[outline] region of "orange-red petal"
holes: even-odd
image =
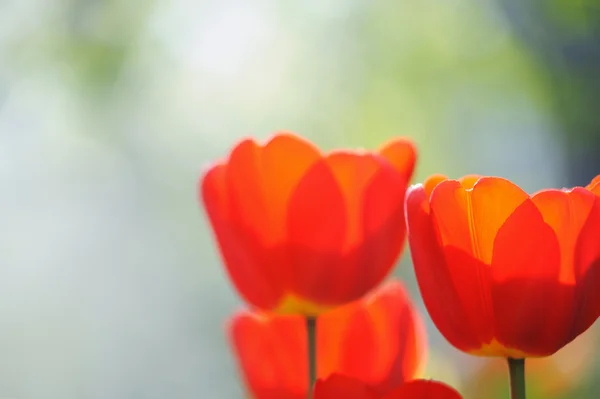
[[[294,190],[303,176],[311,166],[315,164],[322,156],[317,148],[307,141],[297,136],[289,134],[277,134],[265,144],[260,158],[261,183],[266,205],[266,212],[261,216],[259,228],[268,230],[272,242],[280,242],[286,238],[286,222],[287,204]]]
[[[430,380],[413,380],[400,385],[391,392],[383,395],[378,395],[371,391],[362,381],[339,374],[335,374],[324,380],[319,380],[315,386],[314,399],[461,399],[461,395],[457,391],[446,384]]]
[[[359,212],[359,216],[362,220],[362,232],[363,238],[362,245],[353,249],[349,256],[358,256],[361,267],[354,276],[354,285],[357,292],[365,292],[377,285],[388,275],[397,261],[405,245],[406,229],[404,207],[407,183],[404,177],[383,162],[368,184],[364,191],[362,208]]]
[[[266,212],[267,206],[263,189],[260,162],[262,149],[253,139],[245,139],[233,148],[229,157],[225,174],[226,184],[225,194],[229,199],[232,218],[244,229],[252,231],[259,243],[270,243],[269,230],[259,229]]]
[[[581,230],[575,245],[575,255],[574,266],[577,283],[576,296],[576,307],[572,329],[575,336],[584,331],[592,325],[600,315],[600,282],[600,196],[596,196],[596,198],[591,209],[586,222]]]
[[[397,171],[402,174],[406,182],[409,182],[413,174],[417,156],[417,150],[414,144],[411,140],[403,138],[397,138],[386,143],[380,148],[379,153],[382,156],[389,162],[390,162]]]
[[[600,195],[600,175],[597,175],[586,188],[597,195]]]
[[[338,152],[330,154],[327,158],[327,163],[341,191],[344,201],[347,216],[347,223],[345,231],[344,253],[360,244],[364,238],[362,214],[363,204],[365,192],[371,181],[381,168],[381,164],[375,156],[368,154],[359,154],[347,152]]]
[[[442,248],[438,242],[435,229],[430,213],[427,191],[423,185],[415,185],[408,190],[406,202],[406,213],[408,229],[408,236],[415,272],[423,300],[434,323],[445,338],[456,347],[466,351],[478,348],[481,341],[473,326],[481,315],[468,310],[478,303],[478,297],[471,298],[465,295],[467,289],[472,292],[474,288],[468,286],[467,282],[474,277],[461,281],[456,279],[453,271],[449,269]],[[469,266],[461,264],[459,270],[464,270]]]
[[[600,197],[597,196],[591,206],[587,218],[580,231],[575,244],[574,256],[575,258],[574,263],[575,275],[576,281],[584,278],[587,273],[590,273],[593,266],[600,261]]]
[[[280,264],[287,264],[289,255],[285,246],[286,235],[285,220],[286,202],[301,175],[321,156],[317,149],[305,140],[289,134],[278,134],[262,146],[250,139],[243,140],[234,147],[226,163],[213,166],[203,177],[201,183],[202,197],[229,275],[233,283],[244,299],[255,306],[269,309],[278,305],[285,293],[286,284],[289,278],[287,269],[281,268]]]
[[[450,283],[454,286],[464,310],[466,322],[481,344],[491,343],[495,336],[495,323],[491,289],[492,285],[490,272],[495,268],[490,269],[497,231],[518,206],[528,199],[528,195],[517,186],[502,178],[469,176],[460,181],[452,180],[441,181],[433,190],[430,198],[432,219],[438,234],[438,241],[442,247]]]
[[[570,191],[550,189],[541,191],[532,196],[532,200],[541,213],[545,222],[552,228],[558,239],[561,256],[561,268],[559,280],[566,284],[575,284],[575,279],[574,260],[576,245],[580,232],[587,220],[596,198],[592,193],[585,189],[581,188],[576,188]]]
[[[424,183],[423,182],[423,187],[425,191],[428,204],[432,193],[435,187],[440,183],[446,180],[448,180],[447,176],[440,174],[434,174],[426,179]]]
[[[347,152],[335,152],[314,165],[303,178],[292,196],[289,206],[288,227],[294,271],[291,279],[293,291],[302,297],[310,298],[316,302],[333,305],[346,303],[359,298],[375,286],[388,274],[401,252],[405,235],[404,216],[404,199],[406,183],[403,177],[384,160],[377,156]]]
[[[560,250],[558,240],[552,228],[544,222],[543,216],[533,202],[528,199],[516,209],[499,230],[495,241],[493,258],[491,268],[493,278],[492,293],[496,329],[495,333],[497,341],[508,348],[512,348],[531,356],[549,355],[562,347],[569,328],[569,316],[573,308],[572,289],[562,290],[558,280],[560,273]],[[510,356],[510,352],[506,351],[505,357]],[[503,352],[495,354],[502,356]]]
[[[324,354],[319,360],[319,375],[324,376],[338,372],[357,378],[372,386],[378,392],[387,392],[396,385],[404,381],[414,378],[424,364],[426,347],[424,325],[401,283],[395,279],[388,282],[359,304],[352,304],[322,315],[319,321],[318,348]],[[338,344],[331,345],[332,341]]]
[[[468,190],[473,189],[473,188],[478,181],[482,178],[482,176],[474,174],[470,175],[468,175],[464,176],[457,180],[460,182],[464,189]]]
[[[401,385],[389,394],[385,395],[382,399],[462,399],[460,394],[457,391],[446,384],[431,380],[414,380]]]
[[[315,399],[377,399],[380,397],[363,382],[354,378],[348,377],[341,374],[334,374],[327,378],[318,380],[315,385],[313,397]]]
[[[498,230],[514,210],[529,197],[527,193],[509,181],[501,178],[491,177],[484,177],[477,180],[472,189],[465,189],[460,182],[453,180],[446,180],[437,185],[432,193],[430,202],[435,222],[439,229],[443,245],[454,247],[470,254],[484,263],[489,265],[491,262],[495,236]],[[473,184],[472,179],[468,179],[467,184]]]
[[[474,231],[472,232],[479,254],[479,259],[488,265],[492,260],[492,256],[494,249],[494,242],[498,231],[508,218],[522,203],[528,199],[528,194],[515,184],[503,178],[491,177],[483,177],[478,179],[471,192],[470,199],[471,217]]]
[[[288,207],[287,225],[290,260],[290,290],[298,295],[320,303],[336,305],[339,299],[331,293],[331,287],[336,285],[344,266],[343,259],[340,255],[344,248],[348,219],[348,211],[344,194],[325,158],[312,166],[304,176],[292,194]]]
[[[305,332],[298,328],[298,316],[288,316],[270,317],[246,312],[235,314],[229,325],[230,340],[242,375],[243,381],[254,399],[304,399],[306,395],[306,386],[307,376],[305,372],[307,344],[304,338]],[[290,347],[296,348],[292,351],[285,351]]]
[[[246,231],[241,229],[231,210],[230,200],[227,192],[226,175],[226,165],[216,165],[207,171],[201,181],[201,195],[229,275],[234,285],[247,301],[258,306],[269,308],[276,305],[279,297],[283,294],[281,288],[270,279],[268,273],[264,273],[264,253],[253,235]]]
[[[600,283],[600,197],[593,192],[598,186],[598,178],[587,187],[568,190],[546,190],[530,196],[508,180],[492,177],[468,176],[456,181],[433,175],[421,188],[409,190],[406,206],[409,238],[416,274],[424,301],[436,326],[453,345],[464,351],[480,355],[510,357],[547,356],[557,351],[587,329],[600,316],[600,297],[596,288]],[[469,326],[470,333],[476,335],[470,341],[460,337],[466,333],[457,320]],[[480,348],[473,348],[470,342],[479,343]],[[444,309],[453,316],[444,316]]]
[[[285,239],[285,223],[286,205],[299,181],[309,168],[321,158],[319,151],[308,142],[298,137],[288,134],[274,135],[274,137],[262,146],[250,139],[243,140],[231,152],[227,165],[227,179],[229,194],[233,209],[241,225],[253,230],[264,246],[276,245]]]
[[[256,307],[277,312],[314,315],[357,299],[373,288],[389,273],[402,250],[405,231],[403,211],[405,189],[413,169],[416,154],[413,144],[406,140],[396,140],[377,152],[338,151],[324,155],[308,141],[289,133],[279,133],[262,145],[248,138],[235,145],[226,161],[212,167],[217,171],[204,176],[202,182],[203,200],[228,272],[235,286],[245,300]]]
[[[318,377],[326,377],[333,373],[342,373],[361,380],[376,392],[385,393],[406,380],[412,379],[423,365],[425,349],[424,326],[400,282],[391,281],[362,300],[323,314],[318,318],[317,335]],[[229,326],[230,337],[244,380],[255,399],[262,399],[274,391],[283,399],[306,396],[308,376],[307,371],[305,322],[303,317],[295,315],[288,316],[244,312],[234,315]]]

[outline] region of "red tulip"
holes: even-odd
[[[202,178],[200,187],[201,195],[230,278],[242,297],[253,306],[274,312],[313,315],[357,299],[380,283],[391,270],[402,250],[405,237],[404,206],[405,192],[413,171],[416,155],[414,146],[407,140],[394,140],[377,152],[340,151],[324,154],[307,141],[291,134],[281,133],[262,146],[250,139],[244,140],[235,146],[226,161],[213,165]]]
[[[594,323],[600,313],[600,198],[592,192],[600,190],[597,178],[593,186],[563,190],[547,189],[530,196],[508,180],[496,177],[467,176],[459,180],[450,180],[442,176],[432,176],[424,184],[411,187],[407,195],[407,215],[409,242],[417,279],[425,305],[434,323],[447,340],[457,348],[475,355],[519,358],[551,355],[570,342]]]
[[[319,377],[326,377],[333,373],[341,373],[361,380],[377,393],[386,393],[399,384],[414,377],[422,366],[425,352],[425,335],[423,323],[400,283],[392,280],[364,299],[320,315],[317,320],[317,371]],[[253,399],[305,399],[307,395],[308,381],[307,343],[305,322],[302,316],[243,312],[235,315],[229,326],[230,338],[245,383]]]
[[[365,384],[359,380],[339,374],[335,374],[324,380],[318,380],[315,386],[314,395],[314,399],[462,399],[460,394],[455,390],[447,385],[442,383],[430,380],[414,380],[401,384],[386,394],[379,394],[371,389]]]

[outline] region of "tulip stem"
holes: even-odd
[[[518,359],[508,358],[509,373],[510,389],[510,399],[526,399],[525,378],[525,359]]]
[[[316,317],[308,316],[306,318],[306,324],[308,343],[308,374],[309,380],[308,395],[308,399],[311,399],[313,395],[313,391],[317,376],[317,348],[316,341],[317,319]]]

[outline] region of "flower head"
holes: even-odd
[[[262,145],[250,139],[243,140],[234,147],[227,159],[210,167],[201,179],[200,193],[228,273],[241,296],[253,306],[274,312],[313,315],[357,299],[379,284],[390,271],[401,253],[405,237],[404,206],[405,192],[414,168],[416,152],[411,142],[401,139],[392,141],[377,152],[334,151],[325,155],[309,142],[289,133],[280,133]]]
[[[340,373],[360,379],[376,393],[386,393],[402,382],[414,378],[423,366],[425,355],[424,325],[399,281],[391,281],[364,299],[323,314],[317,320],[317,371],[319,377],[326,377],[334,373]],[[254,399],[306,399],[308,384],[307,342],[305,322],[302,316],[243,312],[235,315],[229,325],[229,332],[234,352],[247,387]]]
[[[416,275],[424,302],[436,326],[449,342],[461,350],[476,355],[520,358],[547,356],[557,351],[587,329],[600,315],[600,235],[600,203],[598,178],[587,188],[578,187],[568,190],[549,189],[530,195],[508,180],[496,177],[467,176],[459,180],[452,180],[442,176],[433,176],[424,183],[409,189],[406,206],[409,242]]]

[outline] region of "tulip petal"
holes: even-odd
[[[319,358],[319,374],[324,376],[337,372],[360,379],[380,393],[387,393],[395,386],[414,377],[419,370],[425,357],[425,328],[404,288],[398,280],[392,280],[363,300],[324,314],[319,318],[318,331],[318,349],[322,357]],[[337,345],[330,344],[337,341]]]
[[[458,181],[446,180],[437,176],[430,179],[424,187],[410,188],[406,203],[409,239],[417,278],[425,304],[436,326],[454,346],[464,351],[485,356],[515,357],[548,356],[560,349],[589,327],[600,315],[600,295],[595,287],[600,286],[600,198],[594,190],[599,190],[600,176],[585,189],[579,187],[569,191],[546,190],[531,197],[518,187],[505,179],[468,176]],[[459,317],[470,330],[473,338],[465,341],[460,325],[451,322]],[[443,312],[454,312],[461,317],[444,316]],[[481,346],[475,349],[468,343],[477,343]]]
[[[387,320],[392,327],[388,327],[389,339],[400,343],[397,350],[390,349],[391,352],[396,353],[395,360],[391,369],[390,374],[406,381],[417,377],[426,366],[427,352],[427,334],[425,325],[420,313],[416,308],[407,291],[399,280],[391,280],[379,290],[373,302],[379,305],[372,308],[368,304],[366,309],[373,309],[372,313],[377,312],[377,317],[373,315],[373,319],[379,319],[382,323]],[[391,381],[393,386],[398,381]],[[393,344],[390,348],[394,348]]]
[[[559,242],[553,229],[545,223],[542,215],[533,202],[528,199],[519,206],[500,228],[495,241],[491,269],[494,282],[492,293],[496,323],[496,339],[507,348],[517,348],[529,356],[548,355],[559,349],[563,344],[570,323],[569,316],[572,312],[573,300],[573,290],[568,287],[562,288],[558,281],[561,269]]]
[[[321,158],[319,150],[307,141],[296,136],[288,134],[280,134],[273,137],[264,147],[261,157],[261,171],[264,199],[265,197],[266,212],[263,216],[261,228],[269,230],[273,241],[278,242],[287,236],[286,223],[287,204],[294,190],[307,170]]]
[[[494,335],[494,320],[490,290],[490,266],[494,239],[499,228],[516,207],[529,197],[519,187],[504,179],[489,177],[480,178],[474,183],[475,179],[470,176],[463,181],[468,187],[473,184],[473,189],[465,189],[461,182],[454,180],[447,180],[440,183],[433,189],[430,200],[432,219],[438,230],[439,241],[443,248],[444,256],[451,280],[454,284],[464,306],[468,324],[481,342],[491,342]]]
[[[315,386],[314,399],[422,399],[461,399],[461,395],[456,390],[445,384],[436,381],[428,380],[415,380],[402,384],[386,395],[380,396],[370,391],[366,385],[360,381],[340,374],[335,374],[324,380],[319,380]]]
[[[403,176],[387,165],[387,163],[383,163],[364,190],[362,209],[359,214],[362,220],[362,235],[364,239],[362,246],[363,255],[359,258],[362,263],[361,272],[355,274],[355,292],[365,292],[371,287],[378,285],[389,273],[398,260],[404,246],[406,235],[406,227],[404,206],[407,182]],[[370,267],[364,267],[367,263]]]
[[[317,381],[314,391],[313,399],[378,399],[378,395],[371,390],[370,390],[368,386],[359,380],[339,374],[334,374],[326,379],[321,379]]]
[[[471,286],[460,280],[465,272],[458,274],[457,270],[450,270],[447,264],[441,248],[438,243],[430,214],[428,195],[423,185],[416,185],[407,190],[406,211],[408,230],[408,237],[416,276],[424,303],[433,321],[438,329],[447,340],[456,347],[466,351],[478,348],[481,341],[473,327],[481,315],[476,310],[467,314],[467,309],[472,309],[472,305],[477,303],[477,298],[471,299],[472,294],[465,295]],[[487,338],[492,335],[489,331]]]
[[[575,274],[577,282],[576,311],[572,332],[573,338],[591,326],[600,315],[600,282],[600,196],[596,196],[595,200],[592,207],[585,224],[582,228],[577,240],[575,252]],[[600,183],[600,177],[596,178]],[[600,188],[600,185],[595,186]]]
[[[391,280],[379,290],[364,310],[377,330],[380,351],[378,365],[373,368],[379,370],[379,375],[371,374],[370,385],[380,393],[386,393],[401,382],[410,380],[418,376],[421,371],[425,366],[427,355],[427,335],[425,325],[420,315],[402,284],[397,280]],[[387,375],[387,379],[382,379],[381,375]]]
[[[266,212],[266,206],[262,188],[260,164],[261,147],[252,139],[246,139],[239,143],[231,152],[227,166],[226,173],[226,180],[232,215],[242,227],[255,233],[261,243],[269,241],[268,235],[258,228],[262,224],[264,215]]]
[[[433,190],[430,201],[434,219],[440,231],[443,245],[457,248],[471,254],[476,258],[489,265],[491,261],[494,241],[497,231],[518,206],[529,197],[527,193],[506,179],[491,177],[484,177],[477,180],[472,189],[465,189],[460,182],[452,180],[443,181]],[[469,178],[464,181],[467,186],[473,183],[473,179]]]
[[[288,207],[287,227],[289,243],[290,261],[293,266],[290,279],[290,289],[296,294],[322,304],[338,304],[340,300],[331,289],[338,284],[337,280],[344,274],[341,270],[345,265],[340,255],[345,245],[348,222],[348,208],[342,190],[326,159],[321,159],[309,169],[293,192]]]
[[[600,175],[597,175],[586,188],[597,195],[600,195]]]
[[[238,288],[242,296],[255,306],[268,309],[276,307],[284,293],[285,282],[288,278],[284,270],[276,266],[286,262],[287,253],[281,242],[277,242],[272,229],[267,225],[269,212],[264,187],[262,166],[262,158],[263,148],[250,138],[239,143],[231,152],[225,175],[232,219],[236,224],[238,245],[246,247],[244,262],[253,265],[248,267],[255,275],[262,274],[272,287],[270,291],[278,296],[270,296],[268,307],[262,302],[250,301],[250,295],[258,289],[251,287],[252,281],[246,278],[240,271],[240,255],[230,255],[236,257],[236,262],[231,261],[228,265],[232,279]]]
[[[434,189],[437,185],[443,181],[448,180],[447,176],[440,174],[434,174],[426,179],[423,184],[427,199],[428,202]]]
[[[582,188],[576,188],[568,192],[560,190],[546,190],[539,192],[532,196],[532,200],[543,216],[545,222],[551,226],[557,236],[560,245],[561,259],[561,273],[559,277],[560,281],[567,284],[575,284],[574,260],[576,243],[582,228],[588,219],[590,212],[595,201],[595,196],[587,190]]]
[[[337,152],[329,155],[326,160],[329,170],[323,167],[313,175],[307,175],[298,187],[290,207],[290,214],[296,217],[289,221],[290,234],[302,241],[312,242],[308,247],[326,247],[332,254],[335,247],[326,245],[316,232],[324,229],[318,225],[328,218],[339,221],[337,227],[345,227],[343,231],[339,230],[330,230],[329,241],[339,246],[339,239],[345,240],[339,250],[343,256],[336,259],[325,259],[328,263],[326,268],[322,263],[311,269],[303,264],[297,266],[306,277],[305,284],[309,290],[314,288],[315,273],[321,273],[327,269],[343,268],[344,273],[334,273],[337,281],[327,281],[327,289],[320,288],[324,296],[318,297],[325,302],[345,302],[357,299],[382,280],[392,267],[402,248],[404,236],[403,206],[404,188],[406,184],[399,173],[378,157],[371,155],[362,155],[346,152]],[[319,227],[312,227],[310,231],[296,228],[307,223],[306,212],[300,212],[298,208],[305,207],[308,203],[305,196],[314,198],[321,210],[315,213],[315,224]],[[309,291],[297,285],[294,289],[301,294],[315,296],[317,290]],[[328,179],[332,174],[336,184],[314,179]],[[388,234],[394,242],[390,243],[384,233]],[[327,194],[327,184],[331,186],[330,194]],[[367,263],[378,267],[366,267]],[[308,193],[307,186],[312,192]]]
[[[362,213],[365,191],[374,177],[381,168],[381,163],[375,156],[344,152],[331,153],[327,158],[327,162],[333,174],[342,193],[348,217],[347,220],[344,250],[348,251],[361,244],[364,238]]]
[[[482,178],[482,176],[473,174],[474,175],[467,175],[460,178],[459,181],[464,189],[468,190],[473,188],[478,181]]]
[[[360,380],[372,388],[374,392],[384,394],[405,381],[414,378],[425,356],[425,339],[424,326],[402,284],[396,280],[392,280],[364,298],[320,315],[317,322],[317,365],[318,377],[326,377],[334,373],[341,373]],[[256,398],[263,398],[258,393],[279,392],[283,398],[300,395],[303,399],[307,390],[306,330],[304,318],[299,316],[284,316],[271,313],[259,313],[239,312],[232,318],[228,329],[231,342],[246,383]]]
[[[229,275],[233,283],[245,299],[254,305],[268,308],[275,306],[282,293],[281,289],[269,279],[269,275],[263,271],[264,254],[254,237],[240,227],[232,214],[230,200],[228,194],[226,178],[226,166],[218,165],[208,170],[201,180],[201,195]]]
[[[436,381],[419,379],[408,382],[400,386],[389,394],[384,396],[383,399],[461,399],[461,395],[456,390],[445,384]]]
[[[392,140],[387,143],[379,150],[379,154],[383,156],[387,161],[391,163],[396,170],[402,175],[407,183],[409,182],[413,174],[417,156],[417,149],[411,140],[400,138],[398,139]]]
[[[257,307],[281,313],[297,313],[315,315],[331,308],[357,299],[371,289],[387,275],[401,251],[405,232],[403,220],[403,188],[408,183],[402,176],[413,172],[415,152],[411,142],[399,140],[390,144],[382,150],[391,160],[378,153],[335,152],[325,156],[309,142],[290,133],[279,133],[262,146],[249,138],[235,146],[229,157],[213,175],[202,180],[209,183],[202,195],[227,269],[237,289],[247,302]],[[394,167],[408,169],[402,172]]]
[[[241,224],[256,232],[262,244],[267,245],[276,245],[285,239],[285,217],[288,200],[304,174],[321,156],[318,150],[306,141],[297,137],[283,134],[275,136],[262,147],[250,139],[243,141],[235,147],[230,156],[227,175],[231,199]]]
[[[290,135],[283,134],[276,136],[262,147],[250,139],[243,140],[232,150],[227,164],[215,167],[204,176],[202,183],[203,199],[212,224],[229,274],[234,284],[245,300],[256,306],[269,309],[277,306],[284,294],[283,290],[289,277],[286,269],[278,266],[287,263],[288,253],[284,245],[285,235],[285,202],[279,203],[288,196],[302,174],[321,154],[308,142]]]
[[[252,397],[259,399],[304,399],[306,395],[306,389],[308,377],[306,354],[307,347],[304,329],[297,327],[304,326],[302,318],[298,316],[263,317],[259,315],[246,312],[239,312],[232,318],[228,328],[230,340],[236,355],[245,385],[250,391]]]

